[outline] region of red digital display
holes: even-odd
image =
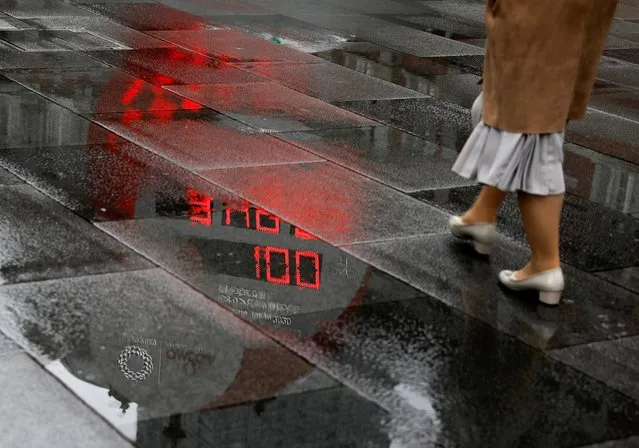
[[[317,252],[306,250],[293,250],[285,248],[270,246],[250,246],[250,256],[252,261],[251,274],[257,280],[267,281],[274,284],[288,285],[311,289],[319,290],[321,283],[321,255]],[[246,203],[223,204],[221,225],[273,234],[281,234],[281,219],[257,207],[252,206]],[[214,200],[211,196],[206,195],[190,188],[186,195],[186,200],[189,206],[189,220],[196,225],[213,226]],[[226,242],[227,246],[241,244],[242,250],[234,251],[236,257],[240,257],[239,261],[216,259],[222,265],[219,269],[234,269],[229,275],[248,276],[248,264],[242,261],[247,255],[249,246],[245,244]],[[291,225],[291,237],[302,240],[313,240],[318,239],[306,231]]]

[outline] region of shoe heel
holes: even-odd
[[[492,244],[480,243],[482,242],[475,241],[474,244],[474,248],[479,254],[486,255],[490,255],[492,252],[494,245]]]
[[[550,291],[539,291],[539,300],[543,303],[549,305],[558,305],[561,299],[562,292]]]

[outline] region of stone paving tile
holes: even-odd
[[[639,437],[630,437],[632,438],[623,439],[601,443],[602,444],[590,445],[582,448],[639,448]]]
[[[283,134],[279,137],[306,149],[322,157],[405,192],[414,192],[426,189],[444,188],[473,184],[454,173],[450,169],[458,154],[452,150],[441,147],[420,138],[386,126]]]
[[[89,11],[61,1],[51,0],[27,0],[13,1],[9,0],[0,4],[0,10],[6,14],[19,19],[24,19],[42,17],[56,17],[79,16],[85,17],[95,15]]]
[[[609,388],[602,383],[510,338],[474,319],[433,300],[422,299],[355,307],[347,321],[322,324],[322,336],[311,341],[292,335],[280,341],[357,390],[365,397],[372,397],[390,412],[388,427],[394,443],[409,446],[498,446],[571,447],[637,435],[639,428],[639,403]],[[307,316],[308,322],[322,322],[322,312]]]
[[[605,52],[605,55],[612,58],[618,59],[629,62],[635,64],[639,64],[639,49],[634,48],[632,49],[626,49],[610,50]]]
[[[3,248],[0,257],[0,284],[33,281],[77,275],[138,269],[148,267],[149,263],[126,248],[106,236],[65,208],[28,186],[0,186],[0,201],[4,219],[0,222]]]
[[[29,26],[24,22],[13,17],[0,12],[0,30],[12,30],[29,28]]]
[[[283,348],[171,275],[159,269],[128,273],[93,276],[17,285],[0,289],[0,306],[7,310],[0,319],[0,325],[11,334],[54,375],[96,411],[127,435],[126,419],[113,419],[113,406],[122,398],[145,409],[138,417],[138,422],[211,408],[221,408],[294,393],[305,393],[337,386],[336,382],[291,352]],[[115,360],[126,354],[133,344],[139,351],[128,355],[126,368],[121,368]],[[95,399],[96,390],[112,394],[110,405]],[[183,356],[198,355],[191,368],[184,368]],[[142,380],[132,380],[136,370],[142,376]],[[100,389],[87,389],[87,382]],[[144,365],[137,358],[147,359],[148,364]]]
[[[591,96],[590,107],[595,109],[601,111],[627,119],[639,122],[639,91],[634,89],[621,87],[616,85],[599,81],[595,86]]]
[[[635,5],[628,5],[622,3],[618,4],[615,17],[624,20],[635,20],[639,19],[639,6]]]
[[[37,28],[46,29],[60,29],[85,30],[103,38],[111,41],[121,46],[133,49],[160,48],[171,48],[175,45],[153,37],[147,34],[119,24],[102,16],[95,16],[93,17],[52,17],[31,19],[27,22]]]
[[[577,346],[549,352],[552,357],[581,371],[603,382],[609,386],[634,398],[639,400],[639,337],[630,337],[616,340]]]
[[[351,127],[374,125],[376,122],[275,83],[264,82],[260,83],[178,86],[167,89],[262,131],[269,132],[278,132]]]
[[[0,39],[4,40],[22,51],[31,52],[54,51],[85,50],[108,49],[121,49],[124,48],[115,43],[101,38],[91,33],[82,31],[62,30],[15,30],[11,31],[0,31]]]
[[[0,357],[8,355],[14,354],[21,351],[20,347],[15,344],[12,340],[8,338],[5,334],[0,331]]]
[[[13,80],[77,113],[86,114],[101,114],[115,112],[146,113],[163,116],[162,112],[199,109],[201,106],[171,93],[161,88],[134,77],[114,68],[96,68],[94,69],[66,69],[13,72],[8,72],[4,75]]]
[[[633,266],[639,262],[639,240],[635,239],[639,228],[639,220],[625,214],[568,194],[562,215],[560,246],[564,262],[583,270],[592,272]],[[479,191],[479,187],[463,187],[446,190],[437,190],[414,194],[420,199],[454,214],[461,214],[471,206]],[[523,245],[526,241],[515,196],[511,195],[506,200],[502,207],[498,221],[501,232]]]
[[[613,58],[603,57],[601,60],[598,77],[605,81],[629,88],[639,89],[639,73],[637,73],[637,65],[633,64]]]
[[[423,234],[441,232],[447,228],[447,214],[419,202],[397,191],[330,163],[314,163],[211,171],[203,172],[202,176],[223,187],[289,221],[297,224],[306,230],[332,244],[337,245]]]
[[[285,65],[279,66],[275,69],[267,65],[251,66],[240,64],[243,68],[266,78],[277,82],[293,89],[325,101],[332,102],[366,100],[377,100],[395,98],[407,98],[424,97],[425,95],[361,73],[330,63],[307,65]]]
[[[190,189],[213,188],[210,183],[164,159],[129,142],[100,145],[82,145],[0,151],[0,164],[7,167],[24,178],[29,183],[88,221],[104,221],[148,218],[166,216],[176,217],[187,216],[190,208],[186,198]]]
[[[24,354],[16,354],[2,357],[0,364],[0,414],[2,418],[3,447],[12,448],[43,446],[54,448],[87,448],[89,439],[91,448],[133,448],[120,435],[105,422],[91,412],[75,397],[31,359]]]
[[[326,312],[325,319],[338,321],[347,317],[351,307],[357,304],[407,300],[421,296],[420,292],[348,255],[323,241],[300,238],[289,232],[293,227],[279,218],[249,204],[240,202],[230,194],[209,196],[206,189],[201,193],[211,198],[216,209],[212,211],[211,224],[183,219],[146,219],[98,223],[101,229],[138,251],[210,298],[259,328],[285,333],[291,332],[311,338],[317,330],[303,316],[309,313],[321,311]],[[256,226],[258,215],[262,224],[267,224],[266,216],[277,233],[261,231]],[[249,211],[231,211],[231,226],[221,219],[233,207]],[[261,252],[259,262],[255,258],[256,243]],[[251,219],[248,227],[242,219],[243,213]],[[248,287],[251,297],[246,296],[242,291]],[[252,297],[254,290],[258,297]]]
[[[151,151],[183,167],[196,171],[215,169],[272,165],[321,161],[322,159],[274,137],[231,119],[211,110],[179,111],[167,116],[132,117],[128,114],[113,114],[97,115],[92,118],[95,122],[130,141]]]
[[[307,62],[316,62],[317,58],[313,56],[248,34],[238,30],[213,30],[209,31],[161,31],[151,33],[156,37],[202,54],[214,57],[225,62],[278,61]]]
[[[339,0],[327,0],[326,3],[354,12],[368,15],[379,14],[418,14],[424,11],[424,8],[417,2],[407,2],[399,0],[395,1],[389,0],[368,0],[365,2],[343,2]]]
[[[22,181],[16,177],[14,175],[3,169],[0,169],[0,185],[11,185],[18,184],[22,183]]]
[[[209,15],[226,16],[262,15],[270,15],[274,12],[257,5],[247,2],[235,0],[163,0],[162,3],[204,18]]]
[[[0,141],[0,149],[67,145],[80,144],[104,143],[115,137],[103,129],[91,124],[91,122],[67,110],[21,86],[0,76]]]
[[[567,191],[572,194],[607,207],[627,214],[631,214],[639,212],[639,166],[572,144],[568,143],[564,145],[564,172]]]
[[[180,84],[226,84],[255,82],[266,81],[262,78],[238,69],[229,64],[190,51],[177,48],[166,49],[162,48],[127,51],[103,51],[90,53],[92,57],[115,67],[136,77],[158,86]]]
[[[17,50],[16,48],[7,46],[3,47],[0,41],[0,71],[15,70],[51,68],[57,68],[63,66],[67,68],[78,68],[105,67],[103,64],[83,54],[75,52],[35,52],[25,53]]]
[[[639,294],[639,267],[635,267],[637,266],[624,269],[600,272],[597,275],[613,283],[626,288]]]
[[[557,348],[617,338],[639,334],[639,304],[636,294],[613,285],[595,276],[564,265],[567,283],[562,305],[556,309],[540,305],[534,293],[517,294],[500,287],[497,277],[500,270],[521,268],[528,261],[529,251],[505,238],[499,242],[490,260],[475,254],[470,244],[460,241],[449,235],[432,235],[422,237],[401,239],[385,242],[345,246],[344,250],[414,286],[439,300],[487,323],[501,332],[507,333],[536,348],[543,349]]]
[[[637,150],[636,135],[639,135],[639,122],[593,110],[589,110],[585,121],[571,122],[567,128],[566,137],[567,141],[583,146],[601,153],[625,160],[639,166],[639,154]]]
[[[410,55],[381,47],[373,44],[362,42],[344,44],[341,48],[316,54],[328,61],[369,75],[464,107],[471,108],[474,101],[481,91],[480,77],[470,73],[462,73],[454,67],[450,69],[443,65],[420,59]]]
[[[349,39],[345,33],[339,33],[315,26],[311,24],[282,15],[211,15],[207,14],[207,18],[213,22],[240,29],[265,39],[274,41],[291,48],[310,53],[332,49],[343,45]]]
[[[210,29],[215,26],[202,18],[162,4],[156,3],[95,3],[86,5],[87,10],[92,10],[113,20],[121,24],[139,31],[149,32],[150,31],[173,30],[195,30]]]
[[[469,109],[450,103],[433,98],[421,98],[417,99],[404,99],[379,101],[375,100],[354,102],[338,102],[334,104],[383,123],[417,135],[440,146],[460,151],[465,144],[472,131],[472,125]]]
[[[429,33],[455,40],[480,39],[486,38],[486,30],[483,21],[477,21],[441,14],[434,14],[430,13],[420,15],[410,16],[406,15],[394,16],[385,16],[383,19]]]

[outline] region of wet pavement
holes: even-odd
[[[570,124],[565,148],[566,200],[561,241],[568,284],[563,305],[555,309],[541,306],[531,297],[509,293],[497,285],[496,272],[523,264],[529,255],[513,199],[506,202],[500,221],[501,239],[490,261],[448,235],[447,218],[467,207],[478,188],[449,171],[471,130],[469,107],[480,90],[484,38],[481,0],[390,1],[286,0],[0,0],[0,388],[2,447],[275,448],[285,446],[317,448],[508,447],[639,447],[639,2],[621,0],[585,122]]]

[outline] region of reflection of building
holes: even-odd
[[[14,147],[34,146],[38,145],[59,146],[66,144],[69,140],[70,135],[74,136],[74,141],[83,141],[88,134],[89,122],[79,117],[65,109],[29,91],[20,85],[0,80],[0,133],[4,141],[10,142]]]

